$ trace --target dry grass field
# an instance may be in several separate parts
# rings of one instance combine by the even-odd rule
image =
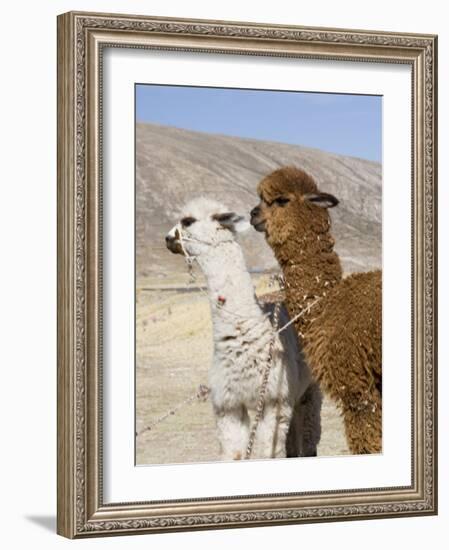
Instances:
[[[138,434],[136,441],[136,464],[151,464],[201,462],[217,460],[218,450],[213,414],[209,401],[201,402],[195,400],[154,426],[155,421],[196,393],[200,384],[208,384],[208,372],[212,351],[211,325],[208,300],[204,293],[197,290],[202,280],[193,285],[189,284],[187,274],[180,274],[171,278],[139,279],[137,287],[136,330],[137,355],[136,390],[136,426]],[[322,414],[322,437],[318,452],[320,456],[334,456],[348,453],[341,416],[333,403],[325,399]],[[268,292],[268,275],[257,275],[254,280],[258,295]],[[151,431],[144,429],[152,425]]]

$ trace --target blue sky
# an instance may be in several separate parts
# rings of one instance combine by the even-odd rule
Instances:
[[[370,96],[300,92],[289,92],[153,85],[136,85],[136,117],[138,122],[149,122],[192,130],[288,143],[312,147],[340,154],[363,158],[380,162],[382,157],[382,96]]]

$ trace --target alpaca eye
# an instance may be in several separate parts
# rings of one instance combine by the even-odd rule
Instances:
[[[274,203],[280,206],[283,206],[290,202],[290,199],[285,197],[279,197],[273,201]]]
[[[196,220],[194,217],[186,217],[181,220],[181,225],[184,227],[188,227],[192,225]]]

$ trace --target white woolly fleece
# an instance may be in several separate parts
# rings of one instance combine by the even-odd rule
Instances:
[[[241,247],[236,241],[233,229],[223,228],[213,215],[228,213],[228,208],[210,199],[200,198],[191,201],[183,208],[181,220],[186,217],[195,219],[187,228],[180,223],[171,230],[170,236],[180,236],[186,254],[197,261],[207,280],[213,325],[214,354],[209,377],[212,402],[216,418],[223,459],[237,459],[244,458],[249,437],[250,417],[257,405],[263,372],[269,360],[270,343],[274,339],[273,355],[265,398],[264,414],[258,426],[253,453],[254,458],[285,457],[287,453],[287,445],[296,447],[288,453],[296,455],[313,454],[320,437],[319,412],[322,396],[314,390],[314,398],[303,400],[310,411],[301,410],[301,400],[311,384],[311,373],[301,353],[295,329],[293,325],[278,335],[269,319],[269,310],[273,311],[273,304],[269,304],[264,311],[257,301],[250,275],[247,269]],[[283,306],[279,322],[279,328],[290,320]],[[290,438],[295,442],[286,442],[291,423]],[[313,426],[303,426],[305,422],[313,422]]]

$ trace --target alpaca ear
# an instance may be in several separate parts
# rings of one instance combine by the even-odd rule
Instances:
[[[244,219],[242,216],[238,216],[238,221],[234,223],[234,231],[238,233],[242,233],[247,231],[251,226],[248,220]]]
[[[333,195],[328,193],[320,192],[318,193],[309,193],[304,196],[306,200],[323,208],[331,208],[336,206],[339,204],[339,200]]]
[[[237,214],[233,212],[214,214],[212,217],[214,220],[219,222],[221,226],[234,232],[238,233],[246,231],[250,226],[249,222],[242,217]]]

